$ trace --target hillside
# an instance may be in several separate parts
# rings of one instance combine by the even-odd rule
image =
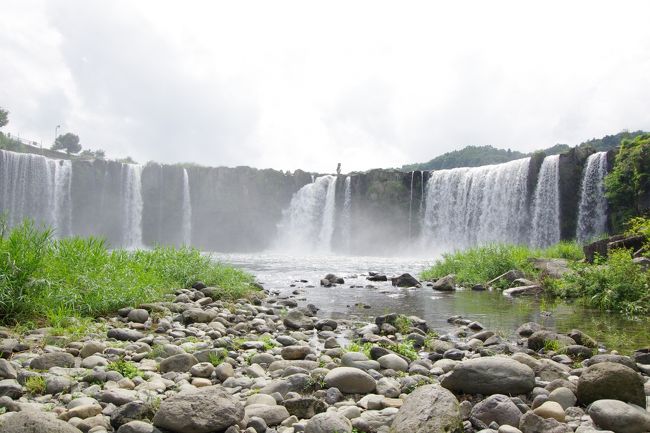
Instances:
[[[486,146],[466,146],[465,148],[446,153],[435,158],[425,163],[418,163],[403,165],[400,170],[404,171],[423,170],[434,170],[447,169],[461,167],[473,167],[485,165],[502,163],[532,155],[508,149],[500,149],[486,144]],[[597,151],[603,151],[610,150],[620,145],[621,141],[625,138],[633,138],[644,133],[641,131],[628,132],[626,131],[612,135],[608,135],[599,139],[594,138],[579,144],[578,147],[584,147],[588,146],[592,147]],[[558,144],[540,151],[547,155],[552,155],[562,153],[568,151],[571,147],[566,144]]]

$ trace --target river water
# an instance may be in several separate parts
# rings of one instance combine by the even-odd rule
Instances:
[[[514,336],[514,331],[524,322],[535,321],[549,328],[564,332],[577,328],[606,344],[607,348],[627,352],[650,345],[650,322],[646,319],[631,319],[618,314],[600,312],[584,308],[578,305],[533,298],[511,298],[503,296],[500,292],[477,292],[469,290],[460,290],[453,292],[439,292],[426,287],[411,289],[393,287],[390,282],[371,282],[366,279],[369,272],[379,272],[391,277],[407,272],[417,277],[422,270],[434,263],[433,259],[394,257],[371,257],[328,255],[314,256],[300,256],[271,253],[239,254],[224,254],[214,253],[213,257],[217,260],[243,269],[253,274],[265,288],[282,296],[293,296],[301,304],[311,303],[320,308],[319,317],[371,320],[376,316],[393,312],[409,315],[415,315],[427,321],[430,327],[442,334],[454,327],[446,322],[450,316],[457,315],[481,322],[487,329],[498,331],[505,336]],[[319,280],[330,272],[345,279],[345,284],[327,288],[320,286]]]

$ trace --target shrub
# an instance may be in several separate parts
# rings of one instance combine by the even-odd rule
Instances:
[[[28,393],[35,395],[41,395],[45,393],[46,389],[46,382],[44,376],[31,376],[26,379],[25,383],[25,387]]]
[[[131,379],[137,376],[142,377],[143,373],[138,369],[136,364],[132,362],[123,359],[119,359],[108,364],[106,369],[110,371],[115,371],[121,374],[123,377]]]

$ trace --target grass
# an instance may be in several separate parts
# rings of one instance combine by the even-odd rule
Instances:
[[[28,393],[32,395],[41,395],[45,393],[46,389],[46,382],[44,376],[31,376],[26,379],[25,383],[25,387]]]
[[[398,315],[394,322],[394,325],[397,330],[402,334],[408,334],[410,331],[412,326],[412,322],[411,321],[407,316],[403,315]]]
[[[419,358],[418,354],[413,345],[412,341],[408,340],[401,341],[403,342],[390,344],[380,342],[375,345],[386,348],[413,361]],[[362,343],[358,341],[352,341],[344,350],[348,352],[357,352],[364,353],[370,360],[370,351],[374,345],[370,342]]]
[[[215,367],[219,366],[220,364],[224,362],[224,361],[227,356],[227,352],[225,351],[220,351],[216,353],[211,351],[208,355],[208,361]]]
[[[138,376],[143,377],[143,372],[138,369],[136,364],[132,362],[122,359],[120,359],[115,361],[111,362],[107,365],[106,369],[110,371],[115,371],[121,374],[123,377],[131,379]]]
[[[26,221],[10,230],[6,226],[4,219],[0,219],[0,323],[9,325],[31,321],[37,324],[49,324],[65,328],[65,321],[71,317],[91,318],[109,314],[120,308],[161,300],[176,290],[189,287],[197,281],[220,288],[218,297],[225,300],[242,298],[255,291],[252,276],[240,270],[214,262],[210,257],[190,248],[157,247],[150,250],[129,251],[122,249],[109,250],[103,239],[74,237],[58,240],[53,238],[51,229],[36,227],[32,221]],[[72,325],[78,328],[80,321]]]
[[[520,270],[528,275],[535,276],[537,272],[533,269],[530,259],[535,258],[561,258],[571,260],[579,260],[583,258],[582,247],[574,242],[562,242],[546,249],[532,249],[524,246],[497,244],[486,245],[452,253],[444,254],[442,259],[437,261],[432,267],[422,272],[421,276],[422,280],[430,280],[451,274],[455,274],[457,283],[462,285],[481,284],[491,280],[508,271],[514,269]]]

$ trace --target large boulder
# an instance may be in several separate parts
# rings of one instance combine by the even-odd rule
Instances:
[[[623,402],[618,400],[606,399],[594,401],[588,409],[588,413],[595,425],[601,429],[610,430],[620,433],[642,433],[650,431],[650,413],[638,407]]]
[[[483,394],[487,395],[496,394],[516,395],[529,393],[535,387],[535,374],[530,367],[507,357],[494,356],[490,357],[476,358],[463,361],[457,364],[453,370],[442,377],[441,385],[446,388],[455,392],[474,394]]]
[[[433,290],[444,291],[455,291],[455,274],[451,274],[440,278],[434,282],[433,282],[431,286]]]
[[[419,281],[411,275],[407,273],[405,273],[397,277],[391,279],[393,286],[402,287],[422,287]]]
[[[407,397],[394,419],[390,429],[390,433],[443,433],[461,431],[462,424],[458,401],[452,393],[438,385],[426,385],[418,388]]]
[[[56,419],[53,415],[38,411],[21,411],[6,417],[4,422],[0,426],[0,431],[10,433],[81,433],[81,431],[67,422]]]
[[[333,387],[338,389],[343,393],[347,393],[351,394],[356,393],[370,393],[375,391],[376,387],[375,379],[364,371],[357,368],[349,367],[339,367],[333,369],[325,376],[324,380],[328,388]]]
[[[528,348],[532,350],[538,351],[550,344],[559,346],[560,348],[576,344],[575,340],[567,336],[547,330],[540,330],[533,333],[528,339]]]
[[[514,426],[518,426],[522,414],[517,406],[508,396],[500,394],[495,394],[488,397],[475,405],[471,411],[471,416],[479,420],[488,425],[494,422],[500,425],[504,424]]]
[[[157,427],[176,433],[206,433],[225,430],[229,427],[238,423],[244,418],[244,408],[240,402],[231,396],[220,386],[210,386],[195,390],[185,391],[164,400],[161,404],[153,419],[153,424]]]
[[[621,364],[609,362],[602,362],[587,367],[582,373],[578,382],[577,393],[578,400],[581,404],[586,405],[598,400],[607,399],[613,399],[635,404],[645,408],[646,402],[644,390],[644,382],[640,375],[632,369]]]

